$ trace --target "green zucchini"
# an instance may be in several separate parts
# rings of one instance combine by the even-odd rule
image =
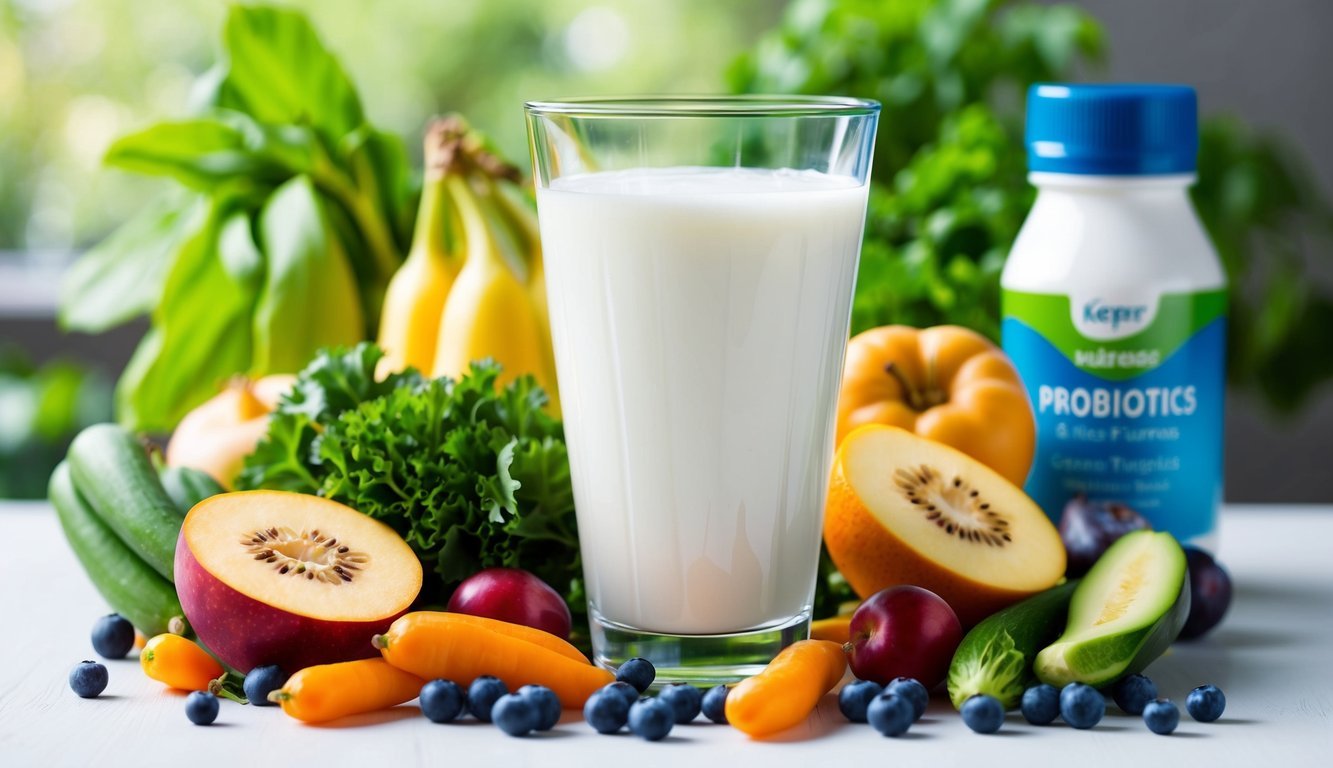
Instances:
[[[49,498],[56,512],[69,544],[92,582],[113,610],[121,614],[145,635],[150,637],[183,626],[172,622],[182,622],[183,611],[172,584],[151,568],[126,546],[94,512],[76,490],[67,462],[61,462],[51,476],[48,488]]]
[[[210,474],[194,468],[193,467],[164,467],[159,476],[164,489],[182,515],[187,514],[196,504],[205,499],[226,491]]]
[[[67,459],[76,489],[89,503],[96,514],[145,562],[169,581],[173,581],[174,553],[183,518],[175,504],[166,493],[143,448],[131,433],[114,424],[98,424],[83,430],[72,442]]]
[[[1061,687],[1074,681],[1101,688],[1125,675],[1140,672],[1164,653],[1179,634],[1187,618],[1191,599],[1186,557],[1179,543],[1170,533],[1138,530],[1123,535],[1097,560],[1073,593],[1063,634],[1036,655],[1033,670],[1042,682]]]
[[[1078,581],[1070,581],[1028,598],[985,619],[968,632],[956,651],[948,673],[947,686],[951,701],[957,709],[974,694],[994,695],[1007,710],[1017,705],[1027,685],[1033,678],[1033,660],[1037,654],[1059,635],[1064,626],[1070,600]]]

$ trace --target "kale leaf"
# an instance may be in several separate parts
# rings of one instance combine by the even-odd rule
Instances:
[[[265,437],[247,461],[238,485],[314,493],[341,502],[389,525],[405,539],[434,578],[423,590],[423,602],[442,602],[454,584],[484,567],[501,566],[527,569],[565,595],[574,614],[582,615],[581,572],[571,479],[561,423],[546,413],[547,394],[528,375],[498,388],[499,365],[491,361],[476,362],[462,379],[426,379],[414,370],[377,379],[374,372],[383,352],[370,343],[322,351],[299,375],[292,391],[281,400]]]

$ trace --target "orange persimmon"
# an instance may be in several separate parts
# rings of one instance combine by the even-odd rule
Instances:
[[[1021,488],[1025,483],[1035,450],[1035,424],[1032,409],[1019,374],[1004,353],[983,336],[959,326],[939,326],[921,330],[907,326],[891,325],[865,331],[852,338],[848,344],[837,418],[837,443],[857,427],[873,423],[896,426],[957,449],[984,463]]]

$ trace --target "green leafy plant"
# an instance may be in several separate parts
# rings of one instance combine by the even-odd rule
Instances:
[[[562,426],[543,411],[548,397],[529,375],[497,389],[498,364],[478,361],[462,379],[425,379],[413,369],[377,381],[374,371],[383,353],[371,343],[322,351],[299,375],[292,391],[281,399],[264,438],[247,462],[237,485],[319,494],[346,504],[395,528],[419,556],[427,572],[438,576],[423,589],[424,602],[443,602],[451,586],[487,566],[526,568],[564,594],[576,616],[586,612],[580,585],[581,572],[572,488]]]
[[[853,332],[893,322],[924,326],[946,322],[964,325],[999,338],[999,276],[1008,250],[1035,196],[1027,183],[1020,114],[1023,91],[1030,82],[1061,79],[1077,62],[1099,62],[1104,54],[1103,35],[1092,17],[1071,6],[1037,6],[1001,0],[794,0],[780,25],[732,65],[728,80],[736,92],[836,93],[877,99],[882,105],[865,241],[853,311]]]
[[[1072,79],[1077,64],[1096,66],[1106,55],[1103,33],[1095,19],[1076,7],[1001,0],[794,0],[780,24],[731,67],[728,81],[737,92],[836,93],[877,99],[883,103],[865,241],[853,312],[853,331],[893,322],[925,325],[956,322],[998,339],[999,277],[1006,255],[1034,197],[1027,181],[1022,129],[1023,94],[1031,82]],[[1316,192],[1303,163],[1279,141],[1226,118],[1204,120],[1194,202],[1224,262],[1232,285],[1229,333],[1229,374],[1232,384],[1259,392],[1274,408],[1293,410],[1318,386],[1333,376],[1333,339],[1326,331],[1333,319],[1333,295],[1307,277],[1305,245],[1328,245],[1333,231],[1333,213]]]
[[[410,167],[399,139],[369,124],[355,89],[337,59],[325,49],[304,15],[272,7],[233,5],[223,32],[223,59],[195,83],[196,116],[160,123],[115,141],[105,157],[109,166],[170,179],[178,185],[80,259],[69,271],[62,291],[60,320],[69,329],[96,333],[147,313],[153,323],[117,386],[119,420],[141,430],[167,430],[232,375],[296,371],[323,345],[354,343],[374,333],[384,289],[407,246],[415,204]]]

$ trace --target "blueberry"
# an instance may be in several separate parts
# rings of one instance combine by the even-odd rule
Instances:
[[[210,725],[215,721],[219,712],[219,699],[214,694],[203,691],[193,691],[186,697],[186,716],[193,723],[197,725]]]
[[[867,720],[877,731],[886,736],[898,736],[906,732],[912,724],[914,711],[911,702],[905,697],[885,690],[875,697],[867,707]]]
[[[243,684],[243,691],[249,703],[256,706],[275,706],[267,699],[270,693],[283,687],[287,679],[287,675],[276,665],[268,665],[253,668],[245,677]]]
[[[1179,711],[1176,705],[1168,699],[1158,698],[1145,705],[1142,715],[1145,723],[1150,730],[1159,735],[1166,735],[1171,733],[1176,729],[1180,718]]]
[[[677,713],[673,706],[660,698],[642,698],[629,708],[628,722],[631,732],[648,741],[657,741],[666,737],[676,721]]]
[[[526,697],[534,706],[538,714],[535,730],[542,731],[549,731],[559,722],[562,712],[562,705],[556,694],[549,688],[539,685],[524,685],[518,689],[517,694]]]
[[[702,695],[701,710],[708,719],[717,724],[727,724],[725,709],[726,700],[730,690],[725,684],[720,684],[711,688]]]
[[[1063,688],[1060,694],[1060,713],[1067,724],[1076,729],[1088,729],[1099,723],[1105,713],[1105,701],[1103,696],[1093,687],[1080,683],[1071,683]]]
[[[843,687],[839,693],[838,701],[840,711],[850,722],[863,723],[867,722],[867,710],[870,702],[884,690],[879,684],[868,680],[854,680]]]
[[[702,695],[698,688],[688,684],[679,683],[670,685],[662,689],[658,697],[672,708],[676,724],[687,724],[694,720],[700,712],[702,703]]]
[[[422,713],[432,722],[443,723],[455,721],[463,712],[469,696],[460,685],[451,680],[437,679],[426,683],[421,689],[419,702]]]
[[[1204,685],[1195,688],[1187,696],[1185,706],[1192,718],[1201,722],[1213,722],[1221,716],[1225,708],[1226,698],[1222,691],[1214,685]]]
[[[477,719],[484,722],[492,722],[492,708],[497,700],[509,692],[504,683],[494,676],[485,675],[477,678],[472,682],[467,691],[467,709]]]
[[[640,693],[646,691],[655,679],[656,674],[654,665],[646,659],[640,657],[636,657],[628,660],[620,666],[616,673],[616,680],[630,684]]]
[[[525,695],[515,694],[504,694],[494,704],[491,711],[491,716],[496,726],[508,735],[518,737],[524,736],[533,731],[537,726],[542,714],[535,703]]]
[[[583,710],[584,718],[593,729],[602,734],[611,734],[617,732],[626,725],[630,705],[622,694],[608,686],[606,686],[592,694],[585,703]]]
[[[133,648],[135,639],[135,630],[130,622],[118,614],[113,613],[97,620],[92,630],[91,640],[94,650],[105,659],[123,659]]]
[[[914,716],[914,722],[922,717],[929,703],[929,694],[924,685],[915,679],[906,677],[899,677],[890,681],[884,690],[906,697],[913,706]]]
[[[974,732],[982,734],[991,734],[997,732],[1003,723],[1005,715],[1004,707],[995,697],[983,694],[978,694],[970,697],[966,700],[960,710],[963,721]]]
[[[1120,679],[1112,688],[1112,695],[1118,707],[1126,713],[1134,715],[1141,715],[1145,705],[1157,697],[1158,691],[1154,682],[1142,674],[1132,674]]]
[[[638,689],[628,683],[621,681],[617,681],[604,686],[602,690],[610,690],[621,696],[625,701],[627,708],[635,703],[639,699],[641,694]]]
[[[73,668],[69,674],[68,681],[71,688],[77,695],[83,698],[94,698],[101,694],[106,688],[108,681],[108,672],[104,665],[95,661],[85,660]]]
[[[1028,688],[1024,693],[1021,700],[1021,712],[1028,722],[1035,725],[1045,725],[1053,722],[1060,713],[1060,691],[1053,686],[1046,684],[1041,684]]]

